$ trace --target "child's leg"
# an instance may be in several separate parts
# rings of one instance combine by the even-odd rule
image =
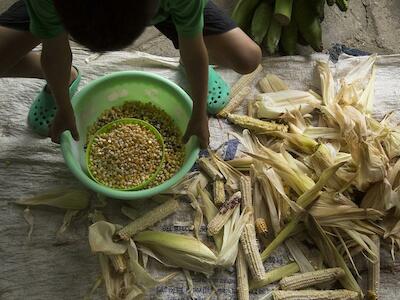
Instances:
[[[239,28],[235,28],[225,33],[205,36],[204,39],[209,55],[210,61],[213,64],[230,68],[241,74],[245,74],[253,72],[261,62],[262,54],[260,47],[253,41]]]
[[[34,78],[44,79],[44,75],[41,66],[40,57],[40,53],[32,52],[30,51],[38,45],[39,45],[41,41],[29,32],[30,19],[27,11],[26,4],[23,0],[20,0],[15,3],[6,11],[0,15],[0,77],[11,77]],[[72,67],[70,83],[74,81],[77,76],[77,72],[75,68]]]
[[[251,72],[257,68],[261,61],[262,53],[260,47],[253,41],[220,9],[210,0],[206,4],[204,12],[204,29],[203,31],[204,39],[209,55],[210,63],[230,68],[241,74],[246,74]],[[178,35],[174,24],[171,19],[167,20],[156,25],[161,32],[173,42],[175,48],[179,49],[179,44]]]
[[[34,48],[41,42],[28,32],[20,31],[0,26],[0,77],[15,77],[38,78],[43,78],[40,62],[40,55],[30,51]]]

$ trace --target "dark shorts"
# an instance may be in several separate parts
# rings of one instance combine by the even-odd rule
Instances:
[[[205,7],[204,16],[204,27],[203,34],[204,36],[215,35],[225,33],[237,27],[234,21],[227,16],[224,12],[211,1],[208,1]],[[29,31],[29,27],[30,21],[25,2],[21,0],[14,4],[6,11],[0,15],[0,26],[2,26],[18,30]],[[178,34],[174,24],[170,18],[164,21],[155,25],[157,29],[173,42],[175,48],[179,48]]]

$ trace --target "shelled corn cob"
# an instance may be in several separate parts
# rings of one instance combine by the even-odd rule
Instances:
[[[279,50],[288,55],[294,55],[296,52],[296,44],[300,44],[304,46],[310,45],[316,51],[321,52],[323,47],[322,40],[321,22],[324,20],[324,14],[325,2],[330,6],[336,4],[337,8],[344,12],[348,11],[348,0],[273,0],[269,1],[259,0],[238,0],[232,12],[232,17],[242,29],[248,33],[257,44],[262,45],[269,54],[273,54]]]

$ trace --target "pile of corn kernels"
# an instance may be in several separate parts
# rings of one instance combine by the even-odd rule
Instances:
[[[179,129],[168,114],[159,108],[150,103],[144,103],[137,101],[132,101],[120,106],[116,106],[103,112],[98,119],[88,130],[88,140],[98,130],[105,125],[113,121],[123,118],[136,118],[148,122],[158,130],[164,139],[165,155],[164,165],[156,178],[148,187],[153,187],[161,184],[174,176],[181,167],[184,161],[185,156],[184,145],[182,142],[182,136]]]
[[[94,138],[90,151],[89,168],[92,172],[93,177],[98,181],[107,186],[112,188],[127,189],[138,186],[146,181],[155,173],[161,162],[162,158],[162,145],[157,139],[153,132],[139,124],[118,124],[108,132],[99,135]]]

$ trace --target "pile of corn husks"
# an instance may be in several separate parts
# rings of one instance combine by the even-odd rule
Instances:
[[[361,299],[365,295],[370,299],[378,299],[380,251],[381,244],[392,252],[393,257],[400,247],[400,159],[400,129],[392,123],[390,114],[379,122],[371,117],[374,97],[375,63],[376,56],[370,56],[343,78],[335,81],[327,62],[318,62],[317,68],[321,79],[321,95],[313,91],[292,90],[275,75],[269,74],[259,82],[260,92],[248,106],[248,116],[232,114],[250,92],[249,81],[253,81],[259,69],[253,74],[244,76],[232,89],[232,101],[219,115],[244,128],[242,134],[233,133],[242,145],[242,155],[230,161],[223,161],[217,153],[209,150],[210,156],[199,160],[200,172],[191,173],[179,184],[157,199],[161,204],[141,215],[125,206],[122,212],[134,221],[124,227],[108,222],[99,209],[90,213],[89,241],[92,251],[98,255],[103,278],[96,282],[93,290],[104,282],[109,299],[137,299],[143,297],[148,290],[174,277],[181,268],[190,279],[188,271],[198,272],[210,276],[216,269],[236,266],[238,299],[249,299],[249,291],[279,281],[279,289],[268,295],[274,299]],[[177,211],[182,203],[188,200],[194,211],[193,236],[151,230],[147,229]],[[44,198],[67,210],[65,228],[76,210],[86,208],[88,204],[88,195],[82,193],[85,205],[65,206],[60,199],[69,193],[60,193],[18,201],[22,205],[44,204]],[[286,246],[294,262],[273,270],[266,270],[263,263],[279,245]],[[148,258],[152,258],[172,269],[171,274],[163,278],[154,278],[146,268]],[[355,261],[355,257],[362,257],[368,264],[368,289],[363,292],[356,279],[359,275]],[[203,241],[199,234],[202,223],[207,223],[207,232],[214,241],[212,245]]]

